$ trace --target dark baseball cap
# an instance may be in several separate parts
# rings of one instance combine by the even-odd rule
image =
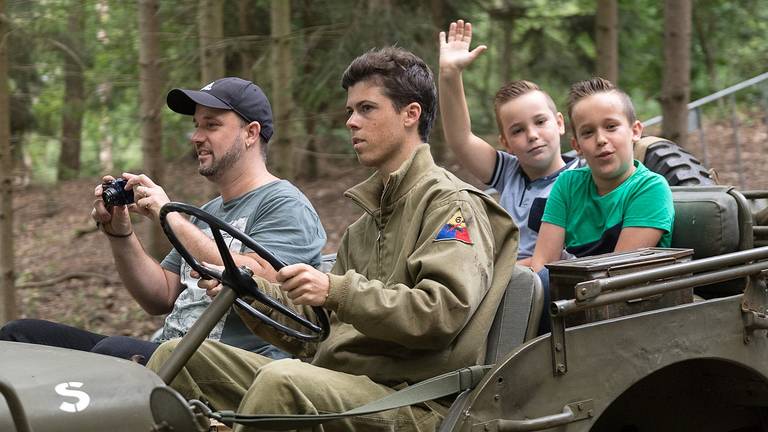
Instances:
[[[255,121],[259,122],[261,126],[261,136],[267,143],[273,134],[272,110],[269,102],[263,91],[255,83],[235,77],[225,77],[217,80],[205,86],[199,90],[173,89],[167,94],[167,104],[170,109],[178,113],[188,115],[194,115],[197,104],[208,107],[233,111],[248,122]]]

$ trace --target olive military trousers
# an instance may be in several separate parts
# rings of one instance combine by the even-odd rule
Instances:
[[[364,375],[357,376],[319,367],[294,359],[273,360],[263,356],[207,339],[200,347],[172,383],[172,387],[188,399],[197,399],[207,403],[216,410],[232,410],[245,414],[308,414],[339,413],[371,402],[394,392],[392,388],[374,382]],[[417,405],[363,416],[331,421],[312,429],[312,431],[436,431],[446,409],[432,402],[428,405]],[[157,372],[175,348],[179,340],[172,340],[161,345],[152,356],[147,366]],[[258,429],[235,424],[234,432],[244,432]]]

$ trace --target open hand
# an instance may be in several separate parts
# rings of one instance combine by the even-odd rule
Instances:
[[[440,49],[439,64],[442,71],[451,70],[461,71],[473,62],[481,53],[488,48],[484,45],[480,45],[471,51],[469,50],[472,37],[472,30],[471,23],[459,20],[450,24],[447,36],[445,32],[439,32]]]
[[[128,173],[123,173],[123,177],[127,180],[125,190],[134,190],[134,197],[135,205],[129,208],[130,210],[153,219],[158,220],[161,207],[170,201],[163,188],[154,183],[149,177],[143,174],[139,175]]]

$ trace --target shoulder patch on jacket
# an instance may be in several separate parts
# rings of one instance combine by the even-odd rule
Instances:
[[[452,240],[456,240],[472,245],[466,221],[463,217],[460,209],[457,209],[453,216],[446,222],[437,235],[434,240],[437,241]]]

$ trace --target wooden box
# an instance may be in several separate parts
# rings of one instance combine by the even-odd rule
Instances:
[[[618,252],[555,262],[547,265],[549,272],[551,298],[554,300],[575,299],[574,286],[580,282],[631,273],[672,264],[690,261],[693,254],[693,249],[657,248],[644,248],[626,252]],[[665,293],[645,298],[593,308],[566,317],[566,324],[571,326],[653,310],[691,302],[693,298],[693,291],[689,288]]]

